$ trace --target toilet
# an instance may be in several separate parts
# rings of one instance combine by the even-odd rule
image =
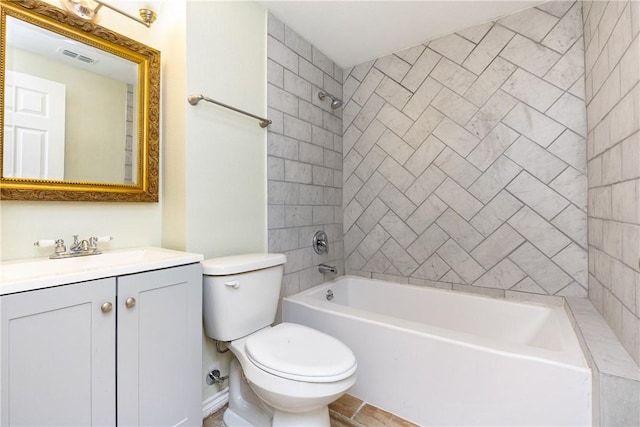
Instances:
[[[203,260],[203,310],[205,333],[209,337],[226,343],[236,358],[231,362],[229,385],[229,408],[225,411],[223,419],[226,427],[245,426],[329,426],[328,405],[340,397],[355,383],[357,364],[353,352],[342,342],[324,333],[302,325],[287,323],[271,326],[275,319],[286,257],[282,254],[248,254]]]

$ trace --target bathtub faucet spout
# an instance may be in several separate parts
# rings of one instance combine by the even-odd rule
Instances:
[[[319,264],[319,270],[321,274],[330,273],[337,274],[337,269],[336,267],[325,264]]]

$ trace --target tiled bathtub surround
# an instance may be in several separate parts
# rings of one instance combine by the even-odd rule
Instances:
[[[581,2],[552,2],[372,61],[345,71],[343,124],[344,128],[344,215],[346,271],[352,273],[419,284],[481,290],[501,295],[510,290],[539,294],[587,297],[587,196],[582,6]]]
[[[342,99],[342,70],[323,54],[270,14],[268,21],[268,90],[267,94],[268,116],[274,123],[268,127],[268,239],[269,251],[285,253],[287,257],[282,294],[288,296],[322,282],[324,277],[318,270],[318,263],[326,263],[337,267],[340,273],[344,272],[342,213],[342,109],[331,110],[328,99],[321,101],[317,94],[322,89]],[[321,256],[314,253],[311,245],[314,232],[324,228],[329,240],[329,253]]]
[[[587,153],[588,157],[589,241],[589,298],[607,321],[637,364],[640,364],[640,115],[640,1],[618,1],[604,2],[596,1],[583,3],[584,33],[586,52],[585,57],[588,136]]]

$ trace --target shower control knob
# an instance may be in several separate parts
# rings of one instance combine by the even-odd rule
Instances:
[[[111,311],[112,309],[112,303],[108,302],[104,302],[101,307],[101,311],[104,313],[107,313]]]
[[[135,298],[131,297],[130,297],[125,300],[125,305],[127,308],[131,308],[135,306],[136,302]]]

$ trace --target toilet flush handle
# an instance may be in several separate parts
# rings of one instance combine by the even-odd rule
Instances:
[[[230,282],[225,282],[224,285],[236,289],[240,287],[240,282],[238,281],[228,281]]]

